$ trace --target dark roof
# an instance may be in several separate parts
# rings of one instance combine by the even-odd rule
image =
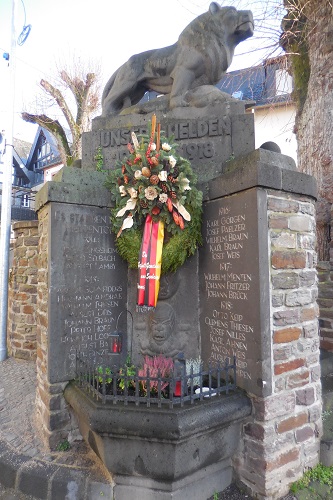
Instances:
[[[254,101],[256,106],[260,106],[280,103],[284,103],[291,100],[289,93],[278,94],[276,90],[277,89],[276,74],[277,70],[285,69],[285,57],[281,57],[265,61],[260,65],[244,69],[233,71],[226,74],[217,85],[220,90],[232,95],[242,100]]]
[[[243,101],[254,101],[254,106],[262,106],[290,102],[291,98],[289,93],[277,94],[276,75],[277,69],[286,69],[286,56],[276,58],[272,58],[264,61],[259,65],[226,73],[220,81],[215,86],[221,90]],[[141,102],[145,102],[155,98],[157,93],[149,90],[144,96]]]
[[[16,138],[13,138],[14,150],[17,154],[22,160],[25,165],[26,161],[29,155],[31,149],[32,143]]]
[[[37,220],[37,215],[35,211],[31,209],[27,208],[19,207],[15,206],[11,206],[11,221],[28,220]],[[0,211],[0,221],[1,219],[1,210]],[[0,207],[1,208],[1,204]]]

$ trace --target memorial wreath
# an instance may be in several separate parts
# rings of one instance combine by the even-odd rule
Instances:
[[[196,179],[189,161],[176,154],[176,145],[169,139],[165,139],[161,133],[160,124],[156,124],[156,116],[153,114],[149,134],[138,137],[132,132],[132,144],[128,144],[128,155],[116,164],[116,168],[109,173],[106,185],[110,190],[116,205],[111,211],[112,229],[117,237],[116,245],[119,253],[129,264],[130,268],[139,268],[138,293],[138,306],[154,307],[158,294],[160,273],[175,272],[195,250],[201,242],[202,193],[195,187]]]

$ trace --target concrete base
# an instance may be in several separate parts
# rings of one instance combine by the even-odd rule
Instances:
[[[217,491],[222,491],[231,483],[232,475],[231,460],[239,445],[242,420],[252,413],[250,400],[242,393],[221,396],[179,408],[140,407],[97,403],[91,399],[74,384],[70,384],[65,391],[65,398],[72,407],[76,415],[82,435],[112,474],[115,485],[115,500],[123,500],[134,497],[138,500],[180,500],[186,498],[201,500],[210,497]]]
[[[199,471],[180,480],[172,483],[164,483],[145,478],[130,476],[125,476],[115,475],[114,480],[116,484],[114,488],[114,496],[116,500],[127,500],[132,497],[138,500],[182,500],[186,499],[197,500],[204,500],[214,495],[214,493],[222,491],[230,485],[232,480],[232,468],[230,459],[226,459],[212,465],[204,468]]]

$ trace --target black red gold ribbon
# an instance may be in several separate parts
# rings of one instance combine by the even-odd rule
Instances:
[[[147,215],[145,222],[139,258],[138,267],[138,284],[137,307],[138,311],[143,312],[153,309],[156,305],[159,291],[161,270],[162,254],[164,235],[164,224],[162,221],[156,222],[153,221],[151,215]]]

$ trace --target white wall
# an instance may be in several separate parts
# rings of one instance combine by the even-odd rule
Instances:
[[[254,113],[255,125],[255,147],[259,148],[264,142],[271,141],[275,142],[280,147],[281,153],[292,157],[297,162],[297,146],[296,137],[293,131],[295,116],[295,109],[293,105],[284,105],[278,106],[274,106],[265,108],[256,108]]]

